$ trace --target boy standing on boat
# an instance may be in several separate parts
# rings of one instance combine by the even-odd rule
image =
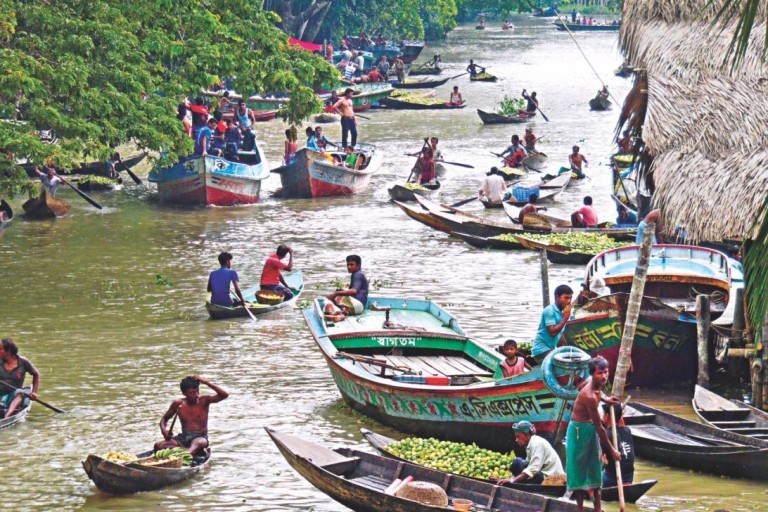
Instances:
[[[609,376],[608,361],[599,356],[589,360],[588,367],[590,376],[576,398],[566,436],[566,459],[567,491],[573,491],[580,512],[584,510],[583,503],[588,491],[594,491],[595,512],[601,512],[602,463],[599,444],[609,448],[612,460],[621,460],[621,455],[613,446],[609,439],[598,412],[598,406],[602,400],[612,404],[621,402],[617,397],[603,397],[602,389],[608,381]]]
[[[555,302],[546,307],[542,313],[538,330],[533,342],[532,355],[538,364],[541,364],[548,353],[562,344],[562,335],[567,322],[571,314],[573,291],[568,285],[559,285],[554,291]]]
[[[346,307],[352,315],[359,315],[363,313],[367,302],[369,285],[367,278],[363,273],[361,269],[361,257],[357,255],[350,255],[346,257],[347,270],[351,275],[349,288],[345,289],[338,289],[326,297],[338,305],[342,305]]]
[[[285,270],[289,272],[293,270],[293,249],[281,243],[278,247],[275,254],[271,255],[266,261],[263,267],[260,283],[261,290],[269,290],[274,291],[283,295],[285,301],[289,300],[293,298],[293,293],[282,276],[281,271]],[[282,262],[282,259],[289,254],[289,260],[287,264]]]
[[[245,304],[239,285],[239,278],[237,272],[231,269],[231,261],[233,257],[229,252],[221,252],[218,257],[221,268],[210,273],[207,287],[207,291],[211,293],[211,303],[222,306],[231,307],[238,305],[233,302],[230,293],[230,285],[234,286],[235,292],[240,301],[240,304]]]
[[[348,136],[351,135],[351,146],[355,147],[357,140],[357,130],[352,98],[353,94],[353,90],[351,88],[347,88],[344,93],[344,97],[334,104],[335,111],[340,114],[341,118],[342,136],[342,147],[347,147]]]
[[[198,376],[187,376],[181,382],[180,387],[184,398],[174,400],[160,422],[160,430],[165,440],[155,443],[154,447],[155,451],[167,448],[182,447],[193,455],[201,455],[205,454],[209,446],[207,425],[210,405],[226,399],[229,395],[224,389]],[[180,420],[182,431],[179,435],[173,436],[172,427],[168,428],[168,421],[177,415]],[[199,387],[201,383],[212,389],[217,395],[200,396]]]
[[[0,343],[0,406],[4,411],[4,418],[8,418],[16,413],[26,392],[22,390],[26,374],[28,373],[33,376],[32,391],[28,394],[31,400],[36,400],[39,383],[39,372],[29,360],[18,355],[18,347],[12,339],[4,338]]]

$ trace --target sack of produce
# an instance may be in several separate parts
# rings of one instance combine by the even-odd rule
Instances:
[[[439,486],[431,482],[415,481],[411,481],[398,491],[397,496],[403,498],[419,502],[424,505],[428,505],[442,507],[447,507],[449,502],[446,492]]]
[[[111,462],[120,463],[133,462],[139,459],[136,456],[130,453],[117,451],[111,451],[107,453],[100,456],[103,458]]]

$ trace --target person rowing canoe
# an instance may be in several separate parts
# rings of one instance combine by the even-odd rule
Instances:
[[[24,398],[24,395],[28,393],[29,398],[33,400],[37,399],[37,391],[39,386],[40,374],[33,364],[27,359],[18,355],[18,346],[11,338],[5,338],[0,341],[0,383],[5,384],[0,386],[0,405],[4,412],[3,418],[8,418],[17,413]],[[24,380],[27,373],[33,376],[32,390],[29,392],[23,389]]]

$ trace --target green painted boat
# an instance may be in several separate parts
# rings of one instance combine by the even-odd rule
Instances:
[[[501,370],[502,354],[483,343],[472,340],[463,332],[455,318],[431,301],[402,298],[369,297],[364,313],[336,322],[324,318],[325,298],[316,299],[304,314],[311,333],[326,360],[332,376],[343,398],[351,407],[392,427],[418,435],[478,444],[492,449],[511,450],[515,439],[510,433],[511,424],[523,418],[534,423],[540,435],[553,438],[558,430],[563,431],[569,418],[565,399],[577,395],[570,374],[584,375],[587,355],[570,347],[561,347],[540,365],[528,372],[504,379]]]

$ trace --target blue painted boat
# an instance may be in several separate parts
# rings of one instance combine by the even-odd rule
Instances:
[[[656,384],[695,377],[697,368],[696,318],[695,313],[696,294],[711,295],[710,314],[714,321],[725,312],[731,300],[733,270],[731,260],[724,254],[709,248],[681,245],[653,245],[632,354],[632,366],[627,380],[636,385]],[[595,355],[602,355],[609,361],[612,372],[615,367],[623,334],[628,300],[638,256],[639,246],[629,246],[604,252],[593,258],[587,266],[584,282],[589,288],[600,277],[608,288],[600,291],[601,295],[574,309],[564,333],[567,343]]]
[[[317,299],[304,313],[310,331],[324,357],[342,397],[349,406],[385,424],[406,432],[465,442],[474,442],[492,449],[507,450],[513,449],[514,437],[510,433],[511,424],[523,418],[534,423],[539,434],[552,438],[566,427],[569,415],[564,398],[576,396],[571,373],[583,375],[588,355],[571,347],[562,347],[540,366],[535,366],[531,371],[503,379],[501,365],[504,357],[492,348],[471,339],[465,334],[454,317],[431,301],[399,298],[369,297],[366,308],[362,314],[337,322],[324,318],[323,310],[327,299]]]
[[[269,177],[270,173],[264,154],[260,146],[256,145],[253,151],[238,151],[237,160],[213,156],[195,156],[182,159],[171,167],[153,169],[148,178],[152,182],[156,183],[161,203],[195,206],[230,206],[240,204],[250,204],[258,202],[261,186],[261,182]]]

